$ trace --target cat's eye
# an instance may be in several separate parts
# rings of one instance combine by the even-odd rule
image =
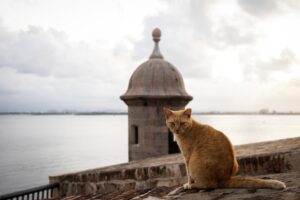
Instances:
[[[181,122],[180,125],[182,126],[186,124],[186,122]]]
[[[169,122],[169,125],[172,127],[174,127],[175,123],[174,125],[174,122]]]

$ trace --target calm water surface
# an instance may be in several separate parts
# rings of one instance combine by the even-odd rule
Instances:
[[[55,175],[89,169],[118,163],[127,162],[128,153],[127,140],[127,115],[99,115],[95,116],[79,115],[63,115],[47,116],[19,115],[2,115],[0,118],[0,194],[6,193],[41,185],[48,184],[48,175]],[[234,144],[241,144],[292,137],[300,136],[300,116],[282,115],[195,115],[194,117],[204,123],[208,123],[227,134]]]

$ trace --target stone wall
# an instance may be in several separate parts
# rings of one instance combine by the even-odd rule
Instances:
[[[56,182],[60,183],[60,190],[58,195],[63,197],[73,195],[106,192],[118,190],[141,189],[165,186],[169,187],[183,184],[186,180],[186,173],[184,164],[181,155],[171,155],[137,161],[133,161],[128,163],[90,170],[62,175],[49,177],[50,184]],[[238,161],[240,165],[239,174],[253,175],[299,171],[300,155],[300,137],[289,139],[236,146]]]
[[[169,130],[166,125],[163,112],[163,107],[166,107],[178,110],[184,109],[184,105],[188,102],[178,99],[171,99],[167,98],[161,99],[144,99],[142,98],[138,100],[127,101],[128,106],[128,137],[129,157],[129,161],[142,159],[151,157],[155,157],[164,155],[168,155],[169,149],[168,139]],[[135,142],[135,127],[137,131],[138,140],[139,141]]]

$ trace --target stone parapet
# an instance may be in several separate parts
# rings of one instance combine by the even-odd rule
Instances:
[[[50,183],[60,182],[60,190],[59,195],[62,196],[80,195],[85,194],[107,192],[119,190],[138,190],[163,186],[170,187],[180,185],[186,182],[186,173],[184,163],[180,154],[176,154],[136,161],[133,161],[128,163],[73,173],[49,177]],[[235,146],[240,167],[239,174],[256,175],[290,172],[299,172],[300,154],[300,137],[274,141]]]
[[[138,190],[133,189],[124,191],[102,192],[87,194],[75,195],[62,198],[62,200],[80,200],[78,199],[93,200],[97,199],[106,200],[111,200],[130,199],[139,200],[143,199],[148,200],[163,200],[167,199],[186,200],[190,199],[191,200],[199,199],[204,200],[214,200],[218,199],[231,200],[238,200],[242,199],[253,200],[269,200],[273,199],[290,200],[300,200],[300,172],[292,172],[290,173],[282,173],[272,174],[257,176],[258,178],[267,179],[274,179],[282,181],[286,183],[287,189],[283,190],[261,189],[233,189],[229,188],[225,189],[205,190],[194,189],[190,190],[186,190],[181,187],[171,187],[161,186],[157,187]]]

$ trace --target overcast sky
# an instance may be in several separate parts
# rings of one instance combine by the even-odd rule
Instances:
[[[148,59],[153,47],[151,32],[156,27],[160,27],[162,34],[160,46],[164,58],[177,67],[184,77],[186,89],[195,99],[188,106],[197,111],[257,111],[262,108],[280,111],[300,111],[300,0],[225,0],[221,1],[207,0],[174,0],[170,1],[144,0],[0,0],[0,111],[46,111],[53,110],[62,111],[66,110],[89,111],[127,111],[127,106],[118,98],[126,91],[131,74],[140,64]]]

